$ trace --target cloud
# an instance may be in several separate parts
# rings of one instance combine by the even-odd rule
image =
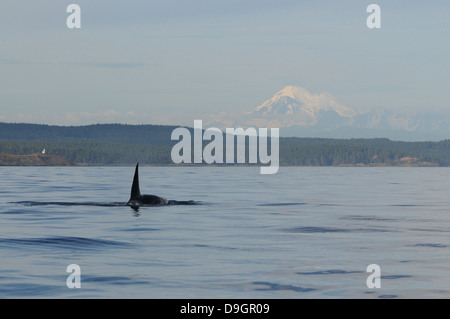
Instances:
[[[33,64],[32,62],[23,60],[12,59],[8,59],[0,58],[0,64],[7,65],[22,65]]]
[[[148,65],[147,63],[122,62],[79,62],[77,63],[69,63],[72,65],[82,66],[86,67],[103,68],[121,69],[126,68],[135,68],[142,67]]]
[[[134,112],[130,111],[125,113],[120,112],[116,110],[111,109],[109,110],[102,110],[94,112],[85,111],[81,112],[72,112],[64,114],[58,114],[53,116],[52,123],[60,125],[81,125],[99,123],[124,123],[126,122],[131,123],[135,122],[139,119]]]
[[[60,113],[55,112],[49,113],[39,112],[41,113],[30,113],[0,114],[0,121],[4,122],[27,123],[55,125],[74,126],[97,124],[117,123],[128,124],[144,124],[167,125],[188,125],[192,126],[193,119],[180,112],[175,112],[164,114],[156,114],[144,112],[140,112],[133,110],[120,111],[113,109],[105,109],[96,111],[87,111]]]

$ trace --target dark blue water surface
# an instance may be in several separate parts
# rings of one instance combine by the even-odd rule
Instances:
[[[333,167],[281,168],[276,175],[260,175],[257,167],[142,167],[140,171],[141,191],[180,201],[195,201],[196,205],[173,205],[141,208],[137,211],[123,205],[129,197],[134,167],[0,167],[0,298],[6,298],[273,298],[450,298],[450,168],[339,168]],[[81,270],[81,288],[69,289],[66,284],[69,264],[78,264]],[[369,264],[378,264],[381,270],[381,288],[368,288],[366,281],[369,275],[366,271]]]

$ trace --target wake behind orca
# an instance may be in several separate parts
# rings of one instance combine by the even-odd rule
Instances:
[[[196,201],[191,200],[185,201],[172,200],[168,200],[163,197],[158,196],[154,195],[143,195],[140,193],[139,180],[139,173],[138,171],[139,163],[137,163],[131,189],[130,199],[126,202],[61,202],[57,201],[47,202],[25,201],[14,202],[17,204],[21,204],[25,206],[44,206],[48,205],[69,206],[96,206],[105,207],[128,206],[132,208],[137,211],[140,207],[145,206],[177,205],[197,205],[201,203]]]

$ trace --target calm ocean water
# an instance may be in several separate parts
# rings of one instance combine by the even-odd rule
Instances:
[[[120,204],[128,200],[135,167],[0,167],[0,298],[348,298],[450,298],[450,168],[346,168],[324,167],[282,168],[276,175],[260,175],[257,167],[140,167],[141,193],[160,195],[168,199],[201,201],[201,205],[144,207],[137,212]],[[68,264],[78,264],[81,270],[81,288],[69,289],[66,284]],[[381,288],[368,288],[366,267],[375,263],[381,268]]]

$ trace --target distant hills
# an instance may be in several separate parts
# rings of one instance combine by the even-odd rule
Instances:
[[[382,137],[396,140],[423,141],[431,140],[436,141],[450,138],[450,115],[424,113],[420,114],[397,114],[384,109],[363,113],[358,112],[336,101],[331,95],[326,93],[314,94],[304,88],[295,86],[287,86],[260,105],[242,112],[228,113],[222,113],[216,116],[212,115],[206,116],[205,125],[216,126],[220,128],[227,127],[279,127],[281,136],[339,138],[378,138]]]
[[[138,162],[149,165],[174,165],[171,158],[172,147],[179,141],[171,141],[171,134],[176,126],[148,125],[102,124],[82,126],[58,126],[31,124],[0,123],[0,152],[4,158],[0,165],[43,165],[39,154],[45,147],[47,156],[59,157],[71,165],[132,165]],[[384,138],[364,139],[300,138],[290,137],[280,138],[280,165],[293,166],[450,166],[450,139],[437,142],[407,142],[393,141]],[[16,155],[31,156],[28,160],[24,156],[19,163],[12,161]],[[270,112],[273,110],[260,108],[260,112]],[[53,162],[47,165],[67,165]],[[343,108],[339,112],[350,112]],[[205,145],[210,141],[204,141]]]
[[[63,126],[36,124],[20,123],[0,123],[0,140],[44,141],[42,142],[55,141],[73,141],[81,142],[85,141],[108,142],[118,143],[166,145],[175,126],[151,125],[134,125],[112,124],[98,124],[82,126]]]
[[[60,126],[18,123],[0,123],[0,153],[20,155],[27,155],[41,152],[44,147],[49,155],[62,156],[74,165],[126,165],[138,162],[150,164],[171,164],[170,150],[175,142],[170,139],[171,132],[176,127],[155,125],[133,125],[111,124],[99,124],[83,126]]]

